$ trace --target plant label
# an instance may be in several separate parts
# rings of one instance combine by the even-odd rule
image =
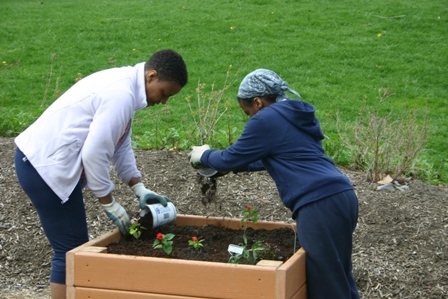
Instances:
[[[241,255],[243,253],[244,249],[244,247],[239,246],[232,244],[231,243],[228,247],[228,251],[230,254],[234,254]]]

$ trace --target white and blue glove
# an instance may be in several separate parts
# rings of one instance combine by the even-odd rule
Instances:
[[[172,202],[170,201],[172,200],[164,196],[162,196],[150,190],[146,189],[143,183],[139,182],[131,187],[131,188],[140,202],[140,207],[141,209],[145,209],[147,204],[151,204],[158,203],[162,204],[165,208],[167,206],[168,202]]]
[[[119,229],[121,234],[125,236],[129,234],[129,229],[131,225],[130,219],[127,213],[123,207],[112,197],[112,202],[108,204],[102,204],[103,207],[107,215]]]
[[[191,166],[196,169],[198,169],[202,167],[201,160],[201,158],[203,154],[205,151],[210,149],[209,145],[205,144],[206,145],[198,146],[194,146],[192,147],[192,151],[189,153],[188,158],[190,161]]]

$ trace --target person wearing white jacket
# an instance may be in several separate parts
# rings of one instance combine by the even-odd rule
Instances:
[[[131,145],[131,127],[135,112],[146,107],[167,102],[169,97],[178,93],[188,81],[187,69],[183,58],[173,50],[162,50],[153,54],[148,61],[131,66],[100,71],[84,78],[75,84],[59,98],[30,126],[15,139],[16,147],[15,163],[17,176],[20,184],[37,210],[42,226],[54,252],[50,280],[52,298],[65,298],[65,253],[70,250],[88,241],[86,217],[82,193],[82,188],[87,186],[99,200],[108,216],[124,235],[128,234],[130,220],[126,211],[114,198],[112,194],[114,187],[110,177],[110,163],[115,167],[118,178],[130,187],[139,200],[141,209],[148,203],[160,203],[166,206],[169,199],[145,188],[142,182]]]

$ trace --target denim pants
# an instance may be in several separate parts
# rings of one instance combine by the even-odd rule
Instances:
[[[26,160],[24,154],[18,149],[16,149],[15,160],[15,168],[20,185],[30,199],[37,211],[41,224],[54,252],[50,277],[50,282],[65,284],[66,270],[66,262],[65,258],[66,252],[88,241],[88,233],[85,210],[81,186],[79,182],[66,203],[62,204],[60,199],[49,187],[40,176],[30,162]]]
[[[358,213],[358,202],[357,197],[353,190],[348,190],[308,204],[299,209],[298,216],[296,220],[298,231],[298,237],[301,245],[306,252],[306,266],[308,299],[359,299],[359,293],[352,274],[352,235],[357,223]]]

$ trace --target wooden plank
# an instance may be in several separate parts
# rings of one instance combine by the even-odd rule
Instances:
[[[76,287],[84,287],[163,294],[180,295],[202,297],[208,297],[212,294],[219,294],[219,298],[234,299],[267,298],[275,298],[276,282],[276,272],[275,268],[257,267],[250,265],[241,265],[182,260],[163,258],[138,257],[112,254],[95,254],[87,252],[77,252],[75,258],[75,269],[76,275],[74,283]]]
[[[107,251],[107,247],[87,246],[88,243],[85,243],[85,244],[74,249],[66,253],[66,285],[69,286],[73,286],[75,278],[74,279],[75,273],[75,253],[78,252],[104,253],[108,252]],[[91,243],[96,243],[94,242],[88,242]]]
[[[75,293],[76,299],[206,299],[212,297],[190,297],[171,295],[166,295],[145,293],[133,292],[112,290],[96,289],[76,287]],[[72,299],[71,297],[66,299]]]
[[[81,251],[85,250],[90,247],[97,247],[106,248],[105,250],[101,250],[100,252],[107,252],[107,246],[112,243],[118,242],[122,236],[117,228],[107,232],[98,237],[87,242],[73,249],[66,253],[66,285],[70,286],[74,285],[75,268],[74,263],[75,265],[75,253]],[[93,249],[87,249],[88,251]]]
[[[282,261],[274,260],[260,260],[256,265],[256,266],[265,267],[272,267],[276,269],[282,265],[283,263]]]
[[[76,288],[72,285],[67,285],[66,288],[66,299],[76,299]]]
[[[66,285],[69,286],[74,286],[75,277],[77,273],[75,271],[75,253],[74,251],[70,251],[66,253]]]
[[[215,217],[207,217],[192,215],[185,215],[181,214],[176,217],[175,224],[178,225],[201,226],[208,224],[211,225],[216,225],[226,227],[233,229],[241,229],[240,219],[235,218]],[[246,222],[246,225],[249,227],[265,229],[270,230],[280,228],[290,228],[296,230],[296,223],[279,222],[259,221],[255,224],[252,222]]]
[[[278,269],[277,274],[277,279],[278,283],[276,293],[276,298],[291,298],[302,286],[306,284],[305,254],[305,252],[301,247],[298,252],[289,259]]]
[[[201,299],[205,297],[199,297],[167,295],[158,294],[142,293],[122,291],[97,289],[67,286],[67,299],[114,299],[123,298],[130,299],[154,299],[158,298],[163,299],[195,299]],[[308,299],[307,294],[306,283],[299,288],[299,289],[292,297],[286,299]],[[214,298],[209,296],[208,296],[205,298]],[[287,297],[278,298],[282,299]]]
[[[112,243],[118,242],[121,238],[122,237],[120,233],[119,232],[118,228],[115,229],[107,232],[96,238],[91,240],[76,248],[74,250],[75,252],[78,248],[91,246],[106,247]]]
[[[305,284],[289,299],[308,299],[307,292],[306,284]]]

